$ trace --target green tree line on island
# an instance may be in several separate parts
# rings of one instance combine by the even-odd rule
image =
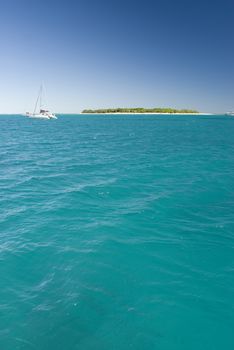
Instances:
[[[103,114],[108,113],[172,113],[170,114],[178,113],[194,114],[198,113],[198,111],[189,109],[184,109],[164,108],[110,108],[106,109],[86,109],[81,112],[83,113],[90,114],[95,113],[99,113]]]

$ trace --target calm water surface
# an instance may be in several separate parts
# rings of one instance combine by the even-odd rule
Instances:
[[[234,118],[222,116],[67,116],[63,115],[56,121],[29,120],[19,116],[0,116],[0,123],[0,350],[6,350],[167,350],[232,350],[234,346]]]

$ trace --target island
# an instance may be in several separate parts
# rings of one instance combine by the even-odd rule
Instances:
[[[157,108],[159,107],[153,108],[144,108],[138,107],[140,108],[117,108],[97,109],[86,109],[82,111],[82,114],[200,114],[197,110],[187,109],[164,108]]]

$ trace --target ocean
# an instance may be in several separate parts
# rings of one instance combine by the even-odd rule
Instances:
[[[0,116],[0,350],[6,350],[179,350],[207,350],[234,349],[234,118],[225,116],[115,115],[60,115],[58,120],[31,120],[18,116]]]

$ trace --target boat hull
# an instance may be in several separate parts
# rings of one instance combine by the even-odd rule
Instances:
[[[53,119],[57,119],[57,117],[55,115],[51,114],[46,114],[48,115],[42,114],[33,114],[27,113],[26,112],[25,117],[32,119],[48,119],[46,120]]]
[[[31,114],[24,115],[28,118],[33,119],[49,119],[49,117],[47,116],[32,114]]]
[[[57,119],[57,117],[55,115],[51,114],[50,116],[49,114],[49,119]]]

